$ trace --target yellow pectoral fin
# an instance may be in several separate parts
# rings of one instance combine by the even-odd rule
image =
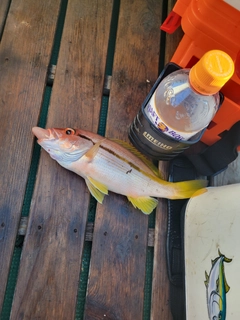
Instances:
[[[101,192],[98,188],[97,189],[87,177],[85,180],[85,181],[89,190],[92,195],[98,202],[102,204],[104,197],[106,193]]]
[[[97,153],[99,149],[101,144],[105,139],[104,139],[100,141],[95,144],[85,153],[83,157],[86,157],[89,162],[93,160]]]
[[[131,202],[134,207],[139,209],[145,214],[150,214],[156,207],[158,203],[158,200],[155,199],[150,197],[141,197],[135,198],[128,196],[128,200]]]

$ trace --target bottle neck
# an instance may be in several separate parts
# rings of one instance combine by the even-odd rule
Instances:
[[[195,88],[190,79],[189,77],[189,86],[190,88],[193,92],[202,96],[210,96],[214,94],[207,94],[204,92],[205,93],[200,92],[197,88]]]
[[[215,91],[213,86],[209,92],[198,83],[198,81],[192,79],[191,74],[192,69],[190,69],[189,74],[189,84],[191,88],[194,92],[203,96],[212,96],[218,93],[219,90],[215,88]]]

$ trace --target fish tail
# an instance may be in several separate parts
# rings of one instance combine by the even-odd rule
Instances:
[[[207,186],[208,182],[207,180],[189,180],[191,181],[177,182],[174,183],[173,182],[175,191],[173,195],[168,198],[171,199],[184,199],[199,195],[204,193],[208,190],[205,187]]]
[[[218,253],[220,258],[222,256],[223,257],[223,261],[229,263],[233,260],[229,258],[228,258],[223,254],[220,252],[220,249],[218,249]]]
[[[229,263],[233,260],[224,256],[224,262],[225,262]]]

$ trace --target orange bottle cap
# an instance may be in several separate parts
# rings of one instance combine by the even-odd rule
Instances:
[[[222,51],[218,50],[211,50],[204,54],[200,60],[191,68],[189,75],[189,79],[192,86],[196,91],[200,93],[205,95],[209,95],[217,93],[222,87],[232,76],[234,72],[234,64],[232,58],[226,53]]]

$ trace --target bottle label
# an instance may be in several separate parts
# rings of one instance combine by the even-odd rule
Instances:
[[[158,130],[174,139],[178,141],[182,141],[187,140],[199,131],[193,132],[180,132],[176,130],[164,122],[160,115],[157,112],[155,104],[155,93],[154,93],[151,98],[149,102],[145,108],[145,113],[149,119],[155,126]]]

